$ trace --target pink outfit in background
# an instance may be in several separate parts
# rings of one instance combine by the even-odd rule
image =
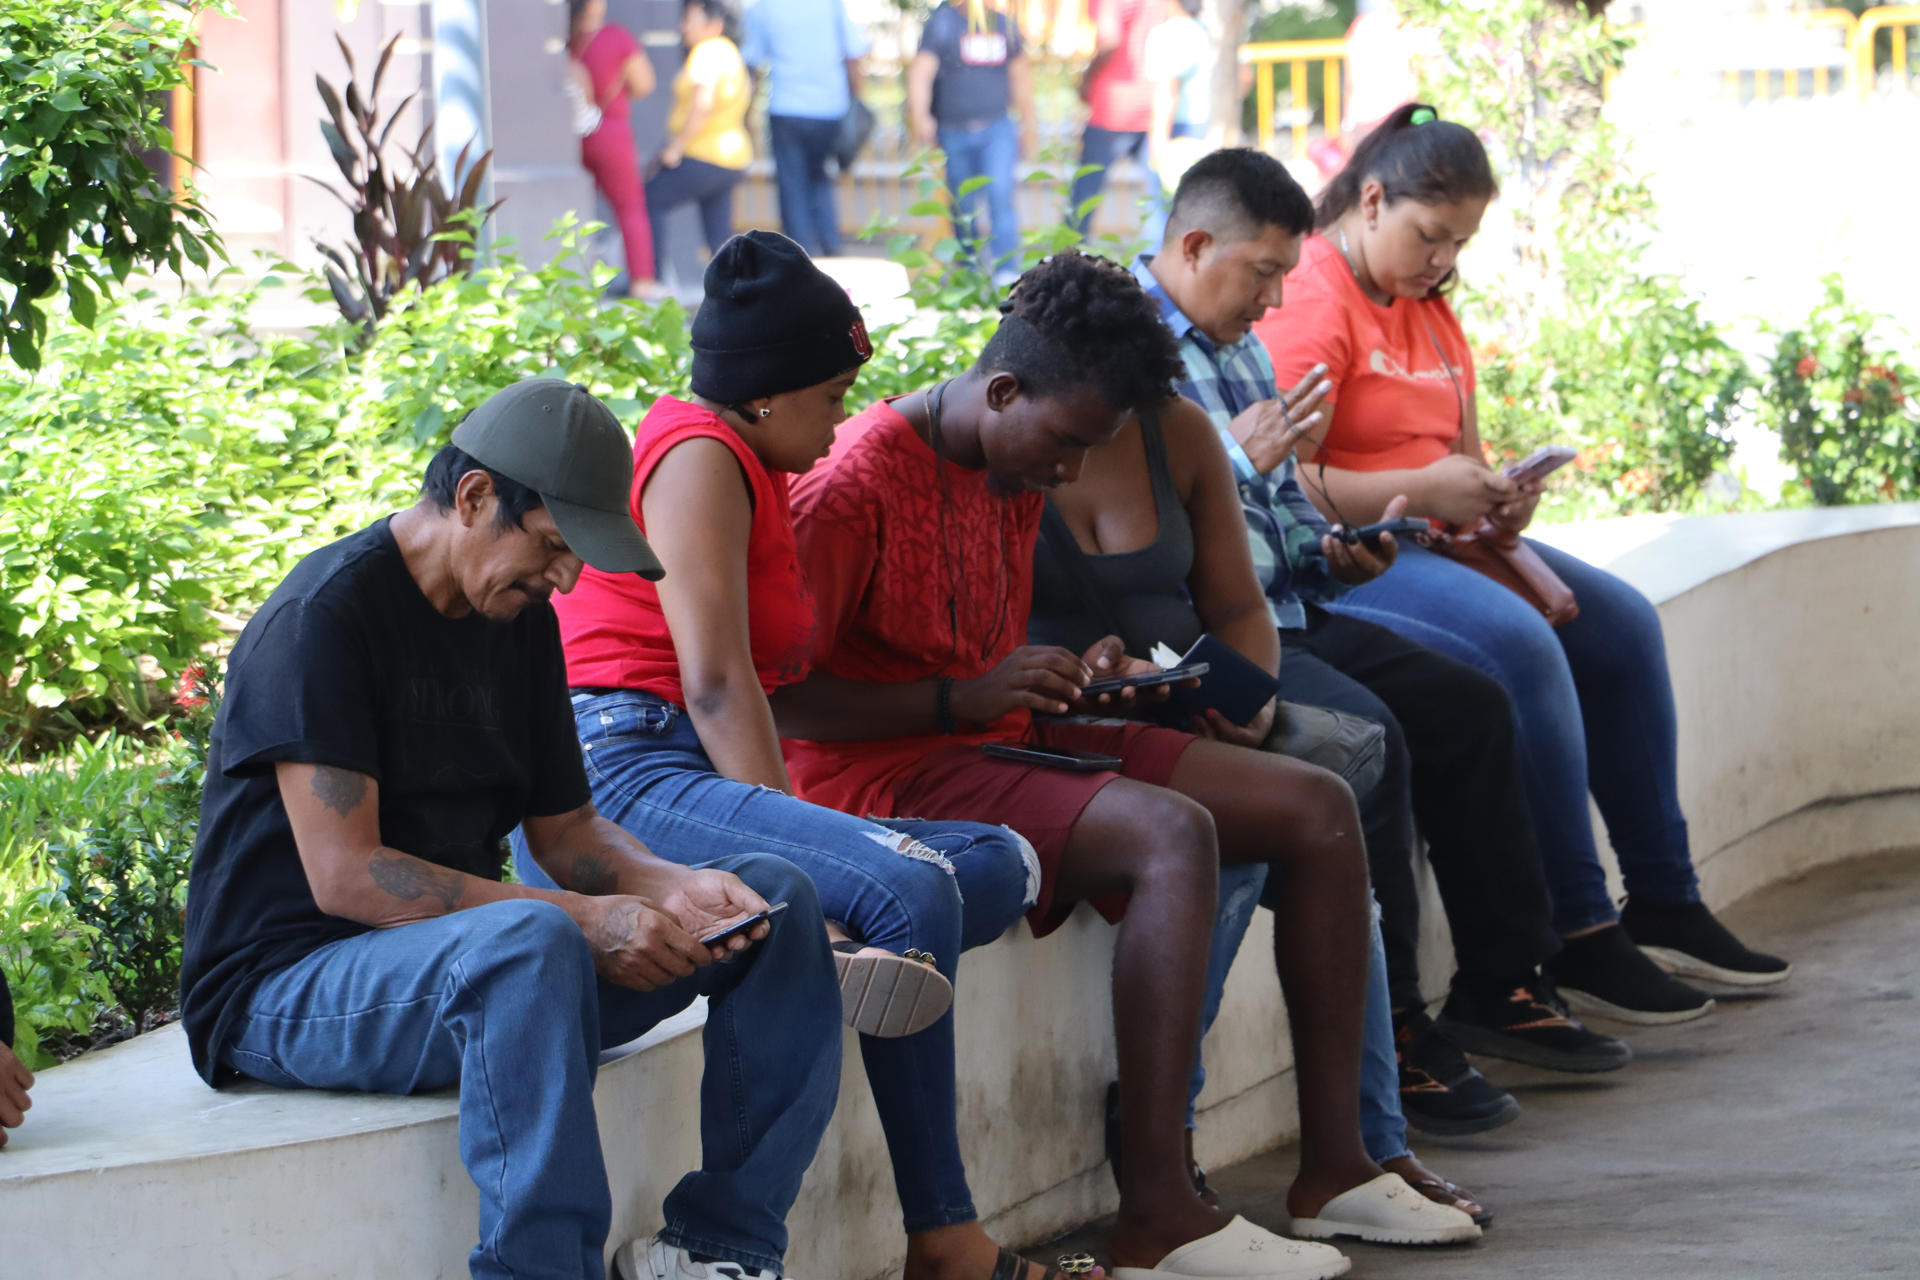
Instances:
[[[630,97],[625,87],[624,67],[631,56],[646,56],[635,39],[624,27],[610,23],[601,28],[578,55],[591,80],[593,100],[603,111],[600,127],[582,140],[580,160],[612,207],[623,243],[629,279],[635,281],[655,279],[653,238],[641,180],[637,148],[630,121]]]

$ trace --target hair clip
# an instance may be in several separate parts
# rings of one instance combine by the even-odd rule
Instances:
[[[1409,116],[1409,124],[1415,126],[1433,122],[1438,118],[1436,112],[1431,108],[1422,106],[1415,109]]]

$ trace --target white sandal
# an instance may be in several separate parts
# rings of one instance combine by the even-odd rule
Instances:
[[[1481,1229],[1466,1212],[1428,1199],[1393,1172],[1385,1174],[1333,1197],[1314,1218],[1293,1218],[1290,1228],[1296,1236],[1322,1240],[1347,1237],[1371,1243],[1409,1245],[1432,1245],[1470,1242],[1481,1238]]]
[[[1328,1280],[1345,1274],[1351,1266],[1350,1260],[1330,1246],[1285,1239],[1237,1215],[1225,1228],[1175,1249],[1152,1268],[1120,1267],[1111,1269],[1112,1280]]]

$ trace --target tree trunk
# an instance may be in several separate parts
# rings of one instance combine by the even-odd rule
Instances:
[[[1219,146],[1235,146],[1241,143],[1241,125],[1244,95],[1240,87],[1239,49],[1248,26],[1246,0],[1208,0],[1202,17],[1208,28],[1216,34],[1216,58],[1212,86],[1212,142]]]

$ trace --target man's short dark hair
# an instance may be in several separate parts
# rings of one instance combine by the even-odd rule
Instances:
[[[433,501],[437,510],[443,514],[453,509],[457,487],[461,479],[471,471],[483,471],[491,479],[497,502],[494,525],[497,530],[523,527],[524,514],[545,504],[538,492],[480,463],[455,445],[448,444],[436,453],[427,466],[422,487],[422,495]]]
[[[1219,241],[1234,241],[1256,237],[1275,225],[1294,235],[1305,235],[1315,228],[1313,203],[1282,163],[1257,149],[1229,148],[1212,152],[1190,167],[1177,186],[1168,221],[1165,243],[1172,243],[1188,230],[1206,230]]]
[[[1070,250],[1054,254],[1021,276],[1003,308],[1006,316],[976,362],[983,371],[1013,373],[1026,393],[1038,398],[1055,397],[1091,387],[1106,404],[1128,412],[1166,400],[1185,371],[1175,340],[1156,307],[1130,272],[1108,258]]]

